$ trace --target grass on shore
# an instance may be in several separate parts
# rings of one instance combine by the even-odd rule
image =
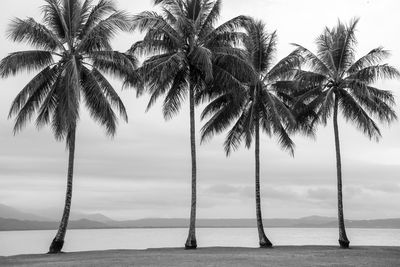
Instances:
[[[347,250],[329,246],[283,246],[270,249],[240,248],[221,247],[209,248],[200,248],[196,250],[186,250],[179,248],[168,248],[141,250],[119,250],[84,252],[64,253],[57,255],[23,255],[7,257],[0,257],[0,266],[105,266],[132,266],[136,267],[145,266],[170,266],[179,267],[200,266],[211,267],[209,266],[221,267],[258,266],[340,266],[400,266],[400,247],[354,247]]]

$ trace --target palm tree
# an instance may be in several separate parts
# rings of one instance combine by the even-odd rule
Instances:
[[[255,137],[255,192],[257,225],[259,237],[259,244],[261,248],[272,247],[272,244],[265,235],[262,218],[261,207],[260,184],[260,129],[270,136],[276,135],[282,148],[289,151],[293,156],[294,150],[294,144],[288,133],[296,128],[296,117],[289,106],[293,99],[288,94],[293,83],[290,79],[293,70],[299,63],[299,58],[294,53],[279,61],[276,65],[272,65],[276,51],[277,41],[276,32],[270,33],[266,32],[265,25],[260,21],[251,20],[246,27],[246,36],[243,43],[248,56],[247,61],[253,70],[253,74],[245,81],[243,87],[228,91],[215,98],[204,110],[201,118],[211,117],[202,129],[202,141],[206,140],[216,133],[221,133],[232,124],[234,125],[229,132],[224,144],[225,150],[227,155],[239,147],[242,141],[245,141],[246,147],[249,149]]]
[[[163,114],[165,118],[169,119],[179,112],[183,101],[189,96],[190,114],[190,135],[192,176],[191,174],[192,188],[189,234],[185,245],[185,249],[195,249],[197,245],[195,232],[196,212],[196,178],[197,174],[196,161],[195,115],[195,105],[206,98],[203,93],[207,90],[209,95],[222,84],[227,85],[237,83],[232,66],[237,65],[237,70],[243,63],[243,58],[241,54],[241,50],[233,48],[231,44],[239,40],[242,33],[234,31],[247,19],[241,16],[228,21],[218,27],[214,26],[220,14],[221,1],[201,0],[155,0],[154,4],[159,4],[162,10],[160,14],[148,11],[138,14],[134,19],[134,28],[146,33],[143,40],[133,45],[130,52],[144,54],[149,56],[138,71],[142,76],[145,87],[151,96],[148,106],[148,110],[160,96],[166,95],[163,106]],[[128,80],[126,81],[138,88],[138,83]]]
[[[50,125],[57,140],[65,140],[69,154],[66,196],[64,210],[58,231],[50,246],[49,253],[59,253],[62,249],[67,228],[71,205],[76,131],[79,115],[79,108],[82,94],[86,106],[90,113],[91,117],[105,127],[108,135],[112,136],[116,133],[117,121],[117,116],[114,109],[118,111],[124,120],[127,121],[127,115],[124,105],[113,87],[104,76],[102,72],[112,74],[120,77],[133,76],[136,61],[133,57],[112,50],[110,40],[118,30],[126,30],[130,27],[128,15],[122,11],[117,11],[113,2],[108,0],[100,0],[97,5],[93,5],[91,0],[87,0],[82,3],[78,0],[45,0],[46,4],[42,7],[44,19],[42,24],[31,18],[13,20],[9,28],[9,38],[13,41],[26,43],[32,45],[36,50],[14,52],[0,61],[0,74],[4,78],[26,70],[39,72],[20,92],[13,102],[8,117],[16,116],[14,133],[19,132],[32,117],[37,113],[36,126],[39,128],[45,125]]]
[[[395,103],[394,97],[390,91],[382,90],[371,85],[381,78],[394,78],[399,77],[399,72],[393,67],[386,64],[378,64],[384,59],[388,57],[389,53],[381,47],[373,49],[367,54],[355,61],[355,48],[356,44],[355,31],[359,19],[353,19],[348,26],[340,22],[332,29],[326,28],[316,41],[317,47],[317,55],[297,44],[297,52],[301,54],[304,60],[304,64],[308,69],[298,71],[296,77],[300,84],[307,85],[307,90],[299,100],[308,104],[311,109],[315,110],[317,117],[315,121],[326,125],[328,118],[333,114],[333,122],[336,154],[337,176],[338,210],[339,242],[341,248],[348,248],[350,243],[347,237],[345,229],[343,210],[342,178],[338,120],[339,110],[347,121],[354,123],[356,127],[369,137],[377,140],[382,136],[374,119],[389,123],[397,119],[396,114],[392,107]]]

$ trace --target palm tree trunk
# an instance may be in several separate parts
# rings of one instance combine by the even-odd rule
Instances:
[[[256,213],[257,225],[259,237],[259,244],[261,248],[268,248],[272,247],[272,244],[268,239],[265,234],[263,225],[261,208],[260,191],[260,148],[259,150],[260,142],[260,137],[259,120],[257,116],[255,124],[255,187],[256,209]]]
[[[64,242],[70,213],[71,205],[72,194],[73,184],[73,172],[74,164],[75,144],[75,140],[76,128],[74,127],[71,131],[69,138],[69,158],[68,167],[67,188],[66,193],[65,204],[62,218],[59,227],[58,231],[50,246],[49,251],[50,254],[60,253],[62,249]]]
[[[336,156],[337,174],[338,208],[338,216],[339,238],[339,243],[341,248],[349,248],[349,244],[350,242],[347,237],[345,227],[344,220],[343,207],[342,184],[341,158],[340,149],[339,135],[338,124],[338,99],[335,95],[334,112],[333,120],[335,140]]]
[[[195,116],[194,93],[194,88],[192,84],[190,86],[189,99],[190,97],[190,131],[191,153],[192,179],[191,184],[191,204],[190,223],[188,237],[184,247],[187,249],[196,249],[197,245],[195,229],[196,217],[196,176],[197,172],[196,163],[196,149],[195,126]]]

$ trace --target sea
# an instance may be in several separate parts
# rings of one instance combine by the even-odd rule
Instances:
[[[187,228],[153,228],[151,229],[100,229],[68,230],[65,240],[64,248],[65,252],[87,251],[133,249],[141,250],[151,248],[176,247],[183,247],[187,236]],[[5,256],[25,254],[39,254],[46,253],[56,231],[52,230],[41,230],[39,231],[0,231],[0,256]],[[268,237],[275,246],[328,245],[337,245],[338,233],[337,228],[265,228]],[[198,228],[196,234],[198,247],[257,247],[259,242],[256,228]],[[347,233],[352,246],[400,246],[400,229],[370,229],[348,228]]]

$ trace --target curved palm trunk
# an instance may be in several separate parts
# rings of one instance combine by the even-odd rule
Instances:
[[[336,152],[337,177],[338,202],[338,216],[339,238],[339,243],[341,248],[349,248],[349,244],[350,242],[347,237],[345,228],[343,210],[342,182],[341,160],[340,149],[339,135],[338,124],[338,99],[339,98],[335,97],[334,110],[333,122],[334,126],[335,144]]]
[[[195,116],[194,93],[194,89],[192,85],[190,85],[190,90],[189,94],[190,102],[190,130],[191,152],[191,164],[192,168],[191,195],[191,204],[190,223],[188,237],[184,247],[187,249],[196,249],[197,245],[195,229],[196,217],[196,176],[197,172],[196,163],[196,150],[195,127]]]
[[[272,244],[268,239],[265,234],[263,225],[261,208],[260,191],[260,152],[259,148],[260,144],[259,122],[258,118],[256,118],[255,127],[255,187],[256,209],[256,213],[257,225],[259,237],[259,243],[261,248],[268,248],[272,247]]]
[[[50,246],[49,251],[50,254],[59,253],[61,252],[63,246],[69,218],[71,206],[72,193],[73,185],[73,173],[74,163],[75,143],[75,139],[76,129],[74,128],[71,132],[69,147],[69,158],[68,167],[67,188],[66,193],[65,204],[62,218],[59,227],[58,231]]]

